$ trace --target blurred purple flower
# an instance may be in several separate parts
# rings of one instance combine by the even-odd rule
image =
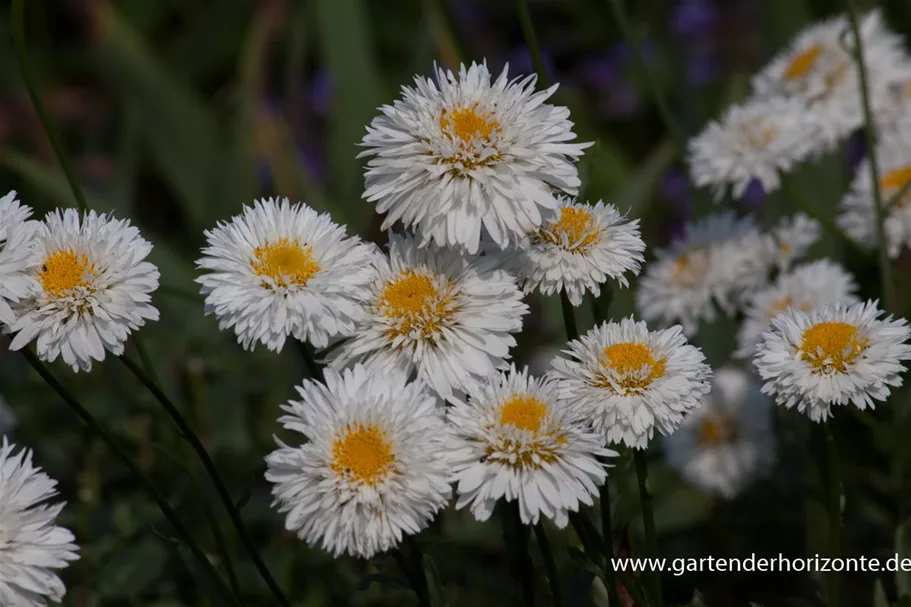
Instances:
[[[688,176],[683,168],[676,167],[670,170],[664,177],[660,186],[660,195],[665,199],[671,203],[678,215],[684,219],[688,219],[691,209],[692,203],[692,186]]]
[[[328,184],[328,173],[326,160],[322,151],[318,146],[311,142],[301,142],[298,147],[298,158],[301,163],[309,175],[311,177],[320,184],[324,186]]]
[[[756,208],[761,206],[765,202],[767,195],[762,185],[758,180],[754,179],[750,183],[745,192],[742,200],[751,208]]]
[[[683,37],[701,37],[707,34],[715,25],[718,15],[717,8],[711,0],[682,0],[673,11],[671,18],[671,26],[674,32]]]
[[[495,77],[500,74],[508,62],[510,77],[532,74],[536,72],[530,53],[527,47],[523,45],[512,49],[505,58],[501,57],[487,63],[491,72]],[[553,59],[545,50],[542,50],[542,57],[549,79],[553,82],[557,81]]]
[[[328,115],[331,105],[334,89],[334,84],[331,76],[326,70],[320,70],[313,78],[310,83],[307,94],[310,107],[314,114],[321,117]]]
[[[696,86],[708,84],[718,78],[720,71],[717,61],[712,57],[695,57],[686,62],[686,77],[689,84]]]
[[[865,158],[867,149],[863,133],[858,132],[851,136],[848,141],[846,148],[846,152],[848,168],[853,172],[856,171],[861,161]]]

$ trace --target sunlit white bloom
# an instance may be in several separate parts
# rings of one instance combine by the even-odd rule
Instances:
[[[0,537],[4,538],[0,546],[0,604],[12,607],[45,607],[49,601],[60,603],[66,593],[66,587],[56,572],[79,558],[74,536],[69,530],[55,523],[65,504],[47,501],[57,496],[56,482],[33,464],[31,451],[23,450],[14,453],[15,447],[4,437],[0,452]]]
[[[636,296],[637,311],[646,320],[665,326],[680,323],[688,336],[696,333],[700,321],[713,321],[717,316],[716,306],[726,314],[732,313],[740,299],[760,286],[768,279],[767,244],[757,225],[748,216],[739,220],[732,211],[705,217],[684,226],[684,234],[670,244],[668,248],[657,251],[655,261],[648,264],[639,280]]]
[[[778,271],[786,271],[792,266],[794,262],[805,257],[810,247],[818,241],[821,235],[821,226],[818,221],[810,218],[802,213],[798,213],[793,216],[781,218],[778,226],[765,236],[769,252],[769,266],[777,267]]]
[[[290,446],[279,441],[279,448],[266,457],[266,479],[273,484],[274,506],[287,515],[284,527],[311,545],[318,545],[337,556],[344,552],[365,559],[395,547],[405,534],[417,534],[450,499],[449,429],[437,399],[419,382],[409,382],[403,372],[369,373],[361,364],[341,372],[325,369],[325,384],[306,379],[297,390],[301,399],[281,406],[287,414],[279,420],[286,430],[301,433],[305,440],[301,446]]]
[[[854,41],[846,17],[839,15],[808,26],[798,33],[789,46],[754,77],[753,86],[757,95],[765,98],[784,96],[802,100],[818,119],[820,126],[819,149],[826,149],[861,126],[864,121],[859,75],[853,55]],[[886,28],[878,11],[872,11],[862,18],[860,27],[869,96],[873,107],[880,107],[885,101],[893,84],[905,76],[907,70],[901,38]]]
[[[151,294],[158,288],[159,272],[154,265],[145,260],[153,247],[128,220],[118,220],[108,215],[88,211],[82,217],[74,208],[48,214],[31,241],[39,264],[31,269],[29,275],[36,287],[30,295],[12,306],[17,319],[11,328],[16,334],[10,346],[12,350],[19,350],[35,339],[40,360],[51,362],[60,357],[76,371],[90,371],[93,360],[102,361],[107,351],[119,357],[131,332],[143,326],[147,320],[158,320],[159,312],[151,303]]]
[[[876,400],[885,400],[893,387],[901,386],[902,361],[911,359],[911,347],[906,343],[911,333],[906,319],[881,318],[884,313],[877,308],[877,301],[849,305],[838,303],[815,308],[808,313],[791,307],[773,319],[770,330],[763,334],[752,361],[765,383],[763,392],[774,395],[776,402],[789,408],[795,407],[814,421],[824,421],[831,413],[831,406],[853,404],[860,409],[873,408]]]
[[[357,320],[363,316],[362,305],[374,276],[374,264],[380,253],[356,237],[347,237],[345,228],[334,223],[328,213],[321,214],[303,203],[291,205],[287,198],[255,201],[254,207],[245,206],[242,213],[206,232],[208,243],[197,266],[209,272],[197,279],[206,298],[206,313],[217,315],[220,329],[233,328],[242,346],[250,350],[258,341],[273,351],[280,351],[288,337],[312,343],[317,348],[325,348],[330,338],[352,334]]]
[[[482,225],[501,248],[541,226],[543,220],[554,215],[557,204],[555,192],[577,195],[580,182],[574,162],[591,143],[567,143],[575,137],[567,108],[545,103],[558,86],[535,92],[536,76],[508,80],[507,69],[494,81],[485,64],[462,67],[457,75],[440,68],[435,71],[436,79],[415,76],[415,88],[403,87],[401,98],[379,110],[383,113],[372,121],[361,144],[369,148],[360,155],[370,157],[367,167],[364,198],[376,204],[377,213],[386,214],[383,230],[399,221],[406,226],[415,226],[422,235],[421,247],[431,241],[440,246],[459,246],[471,253],[478,252]]]
[[[645,449],[655,430],[665,435],[672,433],[687,414],[697,407],[710,388],[711,369],[705,364],[702,352],[687,342],[679,325],[665,330],[649,331],[645,322],[635,322],[632,317],[616,322],[608,322],[595,327],[578,340],[571,341],[566,352],[571,358],[556,357],[553,363],[559,397],[581,410],[596,430],[604,435],[608,443],[623,443],[631,448]]]
[[[742,198],[750,184],[754,180],[761,184],[765,192],[772,192],[780,188],[780,173],[786,173],[810,155],[817,146],[819,123],[800,99],[776,98],[751,100],[745,104],[728,108],[720,121],[713,121],[698,135],[688,142],[690,176],[698,187],[711,186],[716,200],[720,200],[729,186],[734,199]]]
[[[496,245],[488,251],[488,255],[497,256],[502,260],[503,267],[517,276],[526,293],[537,291],[545,295],[564,292],[575,307],[581,305],[585,293],[589,292],[597,297],[600,293],[600,285],[613,278],[621,286],[628,286],[627,272],[637,275],[644,258],[642,254],[645,248],[638,229],[639,220],[628,221],[615,207],[599,201],[593,206],[560,197],[559,218],[555,221],[546,221],[540,230],[501,252]]]
[[[762,334],[768,330],[772,318],[791,307],[808,312],[818,306],[840,302],[851,304],[857,301],[856,295],[857,287],[852,276],[836,263],[823,259],[798,266],[789,272],[781,274],[777,277],[774,284],[755,293],[750,299],[745,310],[745,317],[738,332],[736,358],[748,359],[752,357]]]
[[[23,205],[17,200],[15,190],[0,198],[0,330],[5,325],[12,325],[16,319],[10,304],[14,304],[34,292],[37,288],[32,275],[40,262],[31,243],[34,234],[38,226],[38,222],[28,219],[32,211],[28,206]]]
[[[724,367],[716,371],[713,378],[711,393],[705,397],[701,406],[685,419],[674,433],[664,439],[663,443],[668,465],[678,471],[690,483],[703,492],[731,499],[741,492],[760,475],[766,473],[775,460],[775,437],[772,426],[771,399],[760,392],[761,384],[744,371],[733,367]]]
[[[904,142],[897,139],[892,139],[877,147],[877,164],[879,171],[879,191],[884,207],[884,219],[883,226],[887,252],[890,258],[896,258],[904,248],[911,246],[911,140]],[[854,240],[867,247],[877,247],[875,203],[869,160],[865,158],[859,165],[850,189],[841,201],[841,212],[837,219],[838,225]]]
[[[496,261],[490,258],[465,256],[455,249],[419,248],[413,236],[391,235],[388,258],[382,257],[378,264],[378,274],[371,287],[364,317],[357,325],[355,334],[329,354],[329,364],[338,369],[361,361],[373,372],[382,374],[396,370],[415,375],[427,384],[443,399],[452,400],[471,390],[477,381],[483,380],[497,370],[507,368],[510,348],[516,343],[512,334],[521,331],[523,315],[529,311],[514,278],[504,270],[496,268]]]
[[[554,382],[549,379],[537,379],[528,375],[527,369],[520,372],[513,367],[508,372],[492,377],[471,394],[468,404],[458,404],[448,409],[447,415],[455,431],[450,452],[458,496],[457,509],[469,505],[474,516],[480,521],[486,521],[491,515],[498,500],[518,501],[522,523],[536,525],[541,515],[552,520],[559,527],[566,527],[569,512],[577,512],[582,504],[590,505],[607,475],[604,464],[597,459],[619,455],[614,451],[603,448],[603,436],[589,430],[587,421],[579,412],[558,399]]]

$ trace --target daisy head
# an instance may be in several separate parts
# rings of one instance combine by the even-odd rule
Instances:
[[[554,192],[576,195],[580,182],[574,162],[591,143],[567,143],[575,138],[567,109],[545,103],[557,86],[535,93],[536,76],[508,80],[507,69],[494,80],[485,64],[462,67],[457,75],[438,67],[434,79],[416,76],[414,87],[402,87],[402,97],[391,106],[385,106],[367,129],[362,156],[368,156],[364,198],[375,203],[377,212],[386,214],[383,230],[400,221],[405,227],[414,226],[423,235],[422,246],[428,242],[467,249],[470,253],[478,252],[482,226],[501,247],[540,227],[544,217],[553,215],[557,205]]]
[[[818,241],[821,235],[821,226],[818,221],[810,218],[801,212],[791,216],[781,218],[778,226],[765,236],[767,244],[770,267],[776,267],[780,271],[787,271],[795,261],[805,257],[810,248]]]
[[[730,107],[719,121],[714,121],[688,143],[688,158],[691,176],[695,184],[700,187],[711,186],[716,200],[720,200],[729,186],[734,199],[742,198],[751,182],[756,181],[761,184],[765,192],[772,192],[780,188],[780,173],[786,173],[808,156],[817,147],[818,133],[818,122],[800,99],[778,97],[752,100],[743,105]]]
[[[789,408],[795,407],[814,421],[825,421],[831,412],[831,406],[852,403],[860,409],[873,408],[875,400],[885,400],[891,388],[901,386],[902,361],[911,359],[911,347],[906,343],[911,333],[906,320],[883,317],[875,302],[869,301],[865,303],[847,304],[839,303],[816,307],[808,313],[793,307],[774,317],[770,330],[763,334],[752,361],[765,383],[763,392],[774,395],[776,402]]]
[[[310,342],[317,348],[324,348],[332,337],[348,335],[354,331],[355,321],[363,315],[362,305],[374,276],[374,263],[379,253],[356,237],[347,237],[345,228],[334,223],[328,214],[320,214],[302,203],[292,204],[287,200],[269,199],[255,202],[253,207],[245,206],[242,214],[206,233],[208,243],[197,266],[208,272],[197,279],[206,298],[206,313],[217,315],[220,329],[233,328],[242,346],[250,350],[258,341],[273,351],[280,351],[288,337]]]
[[[521,520],[526,524],[537,524],[541,515],[554,521],[558,527],[566,527],[568,513],[578,511],[581,504],[593,505],[592,498],[606,478],[605,464],[598,459],[618,454],[603,447],[603,437],[589,430],[585,419],[558,398],[554,381],[529,377],[527,369],[520,372],[513,367],[507,372],[494,376],[472,393],[467,404],[457,404],[446,411],[454,433],[451,450],[452,465],[459,497],[456,507],[471,506],[472,513],[480,521],[488,520],[498,500],[518,501]]]
[[[767,279],[767,245],[759,229],[749,217],[739,219],[732,211],[705,217],[684,226],[684,234],[666,248],[657,252],[655,261],[648,264],[638,282],[636,297],[637,310],[645,320],[667,326],[680,323],[687,335],[695,335],[700,321],[713,321],[717,316],[717,307],[727,314],[733,313],[737,302],[746,294],[753,291]]]
[[[571,341],[565,352],[570,358],[556,357],[552,363],[559,397],[580,410],[596,430],[604,435],[609,444],[623,443],[631,448],[645,449],[655,430],[665,435],[672,433],[688,413],[698,406],[703,396],[708,393],[711,370],[704,362],[704,356],[700,350],[687,343],[680,326],[658,331],[649,331],[645,322],[637,322],[632,317],[616,322],[609,322],[595,327],[577,341]]]
[[[56,519],[64,507],[64,503],[51,503],[47,501],[57,496],[56,482],[33,464],[31,451],[22,450],[14,452],[16,448],[4,437],[0,451],[0,536],[4,537],[0,549],[0,604],[25,607],[44,607],[48,601],[60,602],[66,594],[66,588],[56,572],[79,558],[74,536],[69,530],[56,524]]]
[[[818,117],[821,147],[828,147],[863,124],[863,107],[859,89],[860,81],[853,54],[854,42],[846,16],[840,15],[811,25],[799,32],[789,46],[753,78],[754,91],[761,97],[786,96],[801,100]],[[907,74],[901,38],[886,28],[878,11],[872,11],[862,18],[860,27],[869,96],[873,107],[881,106],[889,95],[891,84]]]
[[[378,274],[370,287],[364,317],[357,325],[355,334],[330,353],[328,363],[338,370],[354,362],[362,362],[373,371],[381,373],[397,370],[410,374],[414,373],[444,399],[452,399],[455,393],[469,392],[476,382],[507,366],[510,348],[516,344],[512,334],[521,331],[523,315],[529,311],[514,278],[504,270],[495,268],[495,260],[463,256],[459,251],[419,247],[412,236],[391,235],[388,258],[383,257],[378,265]]]
[[[826,259],[799,265],[791,271],[779,275],[773,284],[754,293],[747,303],[745,310],[745,317],[738,332],[736,358],[751,359],[762,334],[768,330],[772,318],[789,308],[793,308],[808,312],[817,306],[840,302],[847,303],[856,303],[857,286],[852,276],[839,265]]]
[[[298,447],[279,442],[279,448],[266,457],[266,479],[274,484],[273,494],[280,513],[287,513],[285,526],[311,545],[319,545],[336,556],[345,553],[366,559],[395,547],[405,534],[418,534],[451,497],[449,447],[449,431],[439,401],[418,382],[408,382],[406,375],[396,372],[381,374],[369,373],[361,364],[340,373],[326,368],[324,384],[307,380],[297,389],[301,398],[281,407],[287,414],[279,420],[287,430],[301,433],[306,441]]]
[[[159,273],[156,267],[145,260],[153,247],[128,220],[116,220],[111,216],[90,211],[81,216],[74,208],[49,213],[39,226],[33,240],[37,263],[28,274],[37,288],[13,306],[16,320],[11,328],[16,334],[9,348],[18,350],[37,338],[37,354],[41,360],[51,362],[60,357],[75,370],[91,371],[92,361],[103,361],[106,350],[119,357],[131,332],[143,326],[147,320],[157,320],[160,314],[151,304],[151,295],[158,287]]]
[[[541,229],[502,252],[495,246],[488,251],[489,255],[501,257],[504,266],[517,276],[526,293],[538,292],[548,295],[565,291],[574,306],[581,305],[585,293],[589,292],[598,297],[601,285],[611,278],[624,288],[628,283],[625,273],[638,274],[642,262],[645,245],[641,238],[637,220],[629,221],[613,206],[598,201],[594,206],[577,202],[565,197],[560,197],[559,215],[555,221],[546,221]]]
[[[703,492],[731,499],[737,495],[774,463],[776,443],[772,425],[771,399],[760,392],[761,384],[745,371],[734,367],[725,367],[716,371],[713,377],[711,393],[704,397],[702,405],[684,420],[676,432],[663,439],[664,450],[669,466],[675,469],[690,483]]]
[[[877,156],[879,172],[878,188],[884,207],[884,221],[883,226],[887,251],[890,258],[896,258],[904,248],[911,247],[911,140],[894,137],[877,146]],[[850,189],[841,201],[841,212],[836,222],[852,239],[868,247],[877,246],[875,202],[869,159],[864,159],[859,165]]]
[[[5,325],[13,325],[15,317],[11,306],[25,298],[37,288],[34,278],[34,271],[40,262],[32,245],[32,238],[38,226],[38,222],[28,219],[33,211],[27,206],[23,205],[17,200],[15,190],[0,198],[0,329]]]

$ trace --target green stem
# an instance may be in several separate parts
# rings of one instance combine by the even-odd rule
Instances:
[[[658,558],[658,546],[654,519],[653,502],[648,486],[648,470],[646,452],[641,449],[634,449],[633,454],[637,475],[646,543],[649,558]],[[656,607],[663,607],[663,598],[659,571],[652,571],[648,574],[651,579],[653,600]]]
[[[309,377],[315,381],[323,381],[323,374],[321,366],[317,363],[309,349],[305,343],[298,340],[294,340],[300,354],[308,371]]]
[[[509,554],[510,569],[521,593],[524,607],[534,607],[533,569],[528,548],[527,530],[521,519],[518,499],[511,502],[503,502],[504,507],[501,513],[501,522],[504,540]]]
[[[421,551],[412,536],[405,535],[402,542],[410,549],[411,557],[410,559],[401,546],[395,548],[390,552],[402,571],[408,579],[418,599],[419,604],[425,607],[430,607],[429,595],[426,577],[423,570]]]
[[[101,423],[97,421],[85,407],[73,396],[65,388],[37,357],[32,351],[25,347],[21,352],[31,366],[42,378],[83,421],[96,435],[100,437],[140,483],[148,494],[156,503],[180,539],[194,555],[211,578],[220,595],[231,605],[240,606],[239,600],[230,590],[190,533],[183,525],[164,497],[152,482],[133,461]]]
[[[574,309],[565,292],[561,292],[560,297],[562,314],[568,342],[569,341],[577,340],[579,336],[577,325],[575,317]]]
[[[424,0],[424,8],[434,32],[438,50],[443,61],[450,69],[457,70],[462,62],[462,56],[454,30],[441,0]]]
[[[609,487],[609,481],[605,477],[605,481],[600,490],[600,510],[602,525],[602,535],[604,542],[604,568],[606,579],[608,596],[610,605],[618,604],[619,600],[615,573],[612,560],[614,556],[613,529],[610,492]]]
[[[654,99],[665,126],[678,147],[678,153],[682,154],[686,152],[687,140],[683,129],[672,113],[666,96],[649,68],[641,51],[641,44],[633,32],[621,0],[608,0],[608,4],[624,38],[633,55],[637,70],[645,83]]]
[[[520,21],[523,33],[538,79],[539,83],[542,88],[548,88],[550,85],[550,80],[548,76],[535,30],[528,5],[527,0],[517,0]]]
[[[563,603],[558,576],[553,556],[547,535],[542,523],[538,523],[534,528],[537,541],[543,559],[549,582],[553,602],[555,607],[562,607]]]
[[[839,228],[831,217],[818,209],[796,188],[792,185],[788,179],[784,178],[781,181],[781,188],[783,193],[802,211],[821,225],[823,229],[839,240],[847,244],[858,253],[864,257],[869,257],[870,252],[857,242],[849,237]]]
[[[883,305],[886,311],[894,313],[894,287],[892,279],[892,268],[887,249],[884,228],[884,218],[885,210],[879,185],[880,184],[876,150],[876,140],[869,97],[868,78],[864,57],[863,43],[858,22],[857,11],[854,0],[846,0],[848,18],[855,44],[855,55],[860,81],[860,89],[864,115],[864,130],[874,203],[875,221],[881,286],[883,293]]]
[[[834,559],[840,557],[841,551],[841,506],[842,500],[841,481],[838,468],[838,456],[832,431],[828,423],[824,423],[825,462],[827,482],[829,529],[829,556]],[[828,575],[828,607],[835,607],[839,606],[839,577],[837,572],[831,569]]]
[[[13,44],[19,68],[25,85],[33,105],[74,194],[78,208],[82,211],[86,211],[88,207],[83,191],[76,178],[68,157],[64,150],[59,137],[40,98],[29,64],[25,35],[24,0],[13,0],[11,11],[11,20]]]
[[[198,437],[178,409],[163,392],[142,370],[137,364],[122,355],[119,359],[155,397],[178,427],[184,439],[188,441],[203,465],[228,513],[230,519],[262,578],[266,583],[276,600],[285,607],[290,607],[290,603],[284,595],[262,560],[249,536],[235,505],[214,463]]]

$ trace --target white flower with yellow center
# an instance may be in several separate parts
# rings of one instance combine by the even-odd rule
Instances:
[[[854,41],[846,16],[840,15],[809,26],[797,34],[787,49],[774,59],[754,77],[753,86],[757,95],[764,98],[786,96],[803,101],[816,117],[821,128],[816,143],[819,150],[827,149],[863,124],[864,118],[859,75],[853,55]],[[860,26],[870,99],[873,106],[878,107],[884,104],[892,85],[906,75],[902,39],[884,26],[879,11],[872,11],[862,18]]]
[[[765,236],[767,244],[770,269],[776,267],[781,272],[786,271],[792,266],[794,262],[805,257],[810,248],[820,239],[822,229],[820,223],[802,213],[798,213],[793,216],[781,218],[778,226]]]
[[[509,81],[506,68],[494,82],[485,64],[461,68],[458,76],[444,69],[436,69],[436,80],[417,76],[414,88],[402,87],[402,98],[380,109],[382,114],[373,120],[361,144],[368,149],[360,155],[368,157],[364,198],[376,204],[377,213],[386,214],[383,230],[400,221],[405,227],[414,226],[422,236],[422,246],[431,241],[440,246],[457,246],[477,253],[483,226],[494,241],[503,247],[540,227],[545,218],[552,216],[557,205],[554,192],[577,195],[580,182],[575,162],[590,143],[567,143],[574,138],[568,109],[543,103],[555,92],[557,85],[535,93],[535,75]]]
[[[904,142],[896,138],[877,146],[877,158],[879,173],[879,189],[884,207],[884,221],[883,225],[887,251],[890,258],[896,258],[904,248],[911,247],[911,140]],[[873,248],[877,246],[875,204],[869,160],[865,159],[859,165],[850,189],[841,201],[841,212],[837,219],[838,225],[853,239],[863,245]]]
[[[876,301],[849,305],[837,303],[815,308],[808,313],[791,307],[773,319],[770,330],[763,334],[752,361],[765,383],[763,392],[774,395],[776,402],[788,408],[796,407],[815,421],[824,421],[831,413],[831,406],[853,404],[860,409],[873,408],[875,400],[885,400],[891,388],[901,386],[902,361],[911,359],[911,347],[906,343],[911,333],[906,319],[883,318]]]
[[[250,350],[258,341],[273,351],[280,351],[289,336],[301,341],[309,341],[317,348],[324,348],[331,338],[353,334],[356,321],[363,316],[363,302],[374,279],[374,266],[380,252],[355,237],[347,237],[345,228],[333,223],[328,213],[321,214],[306,205],[277,199],[255,201],[254,207],[245,206],[242,214],[206,233],[209,246],[204,249],[197,266],[209,272],[197,279],[206,298],[206,313],[217,315],[220,329],[233,328],[242,346]]]
[[[775,459],[775,437],[772,425],[771,399],[760,392],[761,384],[745,371],[734,367],[725,367],[715,371],[711,393],[705,397],[701,406],[685,419],[674,433],[664,438],[663,443],[667,463],[700,491],[731,499],[743,491],[751,483],[769,470]]]
[[[16,191],[11,191],[0,199],[0,331],[4,325],[10,326],[16,321],[11,305],[28,296],[36,287],[32,273],[40,263],[32,244],[32,238],[38,227],[38,222],[28,219],[32,212],[31,208],[20,204],[16,197]]]
[[[575,410],[559,400],[553,380],[532,378],[526,369],[520,372],[513,368],[492,378],[472,393],[467,404],[458,404],[448,409],[447,416],[455,431],[450,452],[458,496],[457,509],[469,505],[476,520],[486,521],[491,515],[498,500],[518,501],[522,523],[536,525],[542,515],[561,527],[566,527],[569,512],[577,512],[582,504],[590,505],[607,475],[604,462],[597,459],[619,455],[603,447],[603,437],[588,429],[587,420]]]
[[[622,286],[629,286],[625,272],[637,274],[644,259],[643,254],[645,247],[638,228],[639,220],[628,221],[614,206],[598,201],[594,206],[573,201],[565,197],[560,197],[559,217],[554,221],[546,221],[540,230],[528,236],[519,243],[501,251],[495,246],[488,249],[487,254],[501,259],[504,267],[516,275],[527,294],[537,291],[545,295],[564,292],[575,307],[581,305],[585,293],[589,292],[596,296],[600,295],[600,285],[613,278]]]
[[[74,536],[69,530],[56,524],[56,520],[63,508],[65,503],[49,503],[57,495],[56,482],[33,464],[31,451],[23,450],[14,453],[15,447],[4,436],[0,452],[0,539],[0,604],[13,607],[45,607],[49,601],[60,603],[66,594],[66,588],[56,571],[64,568],[79,558]]]
[[[736,358],[747,359],[752,357],[762,334],[768,330],[772,318],[791,307],[807,312],[818,306],[840,302],[848,304],[852,304],[858,301],[856,296],[857,286],[852,276],[839,265],[826,259],[799,265],[791,271],[779,275],[773,284],[753,294],[746,306],[744,319],[738,332]]]
[[[48,213],[31,242],[39,263],[28,273],[35,287],[30,295],[12,306],[17,319],[10,329],[16,333],[9,348],[19,350],[37,338],[37,354],[41,360],[51,362],[60,357],[75,370],[91,371],[92,361],[103,361],[106,350],[119,357],[131,332],[143,326],[147,320],[158,320],[159,312],[151,303],[151,295],[158,287],[159,273],[156,267],[145,260],[153,247],[128,220],[117,220],[110,216],[89,211],[82,216],[74,209]]]
[[[669,247],[658,251],[655,261],[647,265],[638,282],[636,297],[637,312],[646,320],[667,327],[680,322],[687,336],[695,334],[701,321],[713,321],[717,316],[716,306],[726,314],[732,314],[738,301],[764,283],[768,275],[767,243],[753,220],[748,217],[738,219],[733,212],[709,215],[685,226],[683,236],[672,242]]]
[[[529,310],[514,279],[507,271],[495,268],[495,259],[466,257],[456,250],[441,250],[434,247],[420,249],[412,236],[391,235],[388,259],[383,256],[378,265],[378,274],[371,288],[364,318],[358,323],[355,334],[330,353],[329,364],[337,369],[361,361],[374,372],[385,373],[396,370],[415,375],[427,384],[443,399],[459,398],[498,369],[506,368],[510,349],[516,342],[512,334],[521,331],[523,315]]]
[[[405,373],[371,373],[359,364],[340,373],[326,368],[324,384],[306,379],[298,389],[301,401],[292,401],[282,407],[287,414],[279,420],[287,430],[301,433],[306,440],[301,446],[289,446],[279,441],[279,448],[266,457],[266,479],[273,484],[273,494],[280,513],[287,513],[285,527],[312,545],[318,545],[337,556],[345,552],[365,559],[395,547],[405,534],[417,534],[451,498],[449,449],[450,431],[438,401],[420,382],[408,382]]]
[[[602,433],[609,444],[623,443],[631,448],[645,449],[655,430],[665,435],[672,433],[687,414],[697,407],[710,388],[711,369],[705,363],[702,351],[688,344],[679,325],[665,330],[649,331],[645,322],[637,322],[631,317],[618,322],[609,322],[595,327],[576,341],[571,341],[566,352],[571,358],[556,357],[552,364],[557,382],[558,396],[580,410],[596,431]]]
[[[688,142],[688,163],[693,182],[700,187],[711,186],[716,201],[721,199],[730,185],[733,198],[741,199],[752,181],[757,180],[768,194],[780,188],[780,174],[789,171],[813,152],[820,128],[817,121],[800,99],[777,98],[752,100],[743,105],[733,106],[726,110],[720,121],[713,121],[698,135]]]

